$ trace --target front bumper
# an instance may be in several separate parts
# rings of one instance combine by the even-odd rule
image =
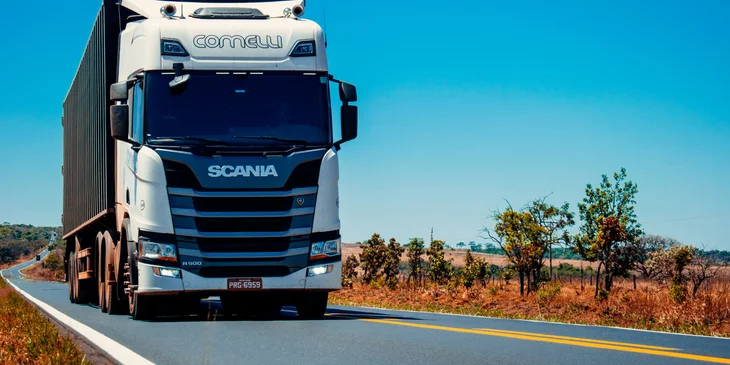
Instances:
[[[164,268],[168,267],[161,265],[138,263],[139,285],[135,292],[146,295],[188,293],[208,293],[213,295],[228,291],[228,278],[208,278],[202,277],[185,270],[181,270],[181,278],[166,277],[157,275],[153,272],[153,267]],[[309,266],[314,267],[324,265],[334,265],[331,272],[319,275],[307,277],[308,268],[304,268],[289,275],[281,277],[262,277],[263,291],[322,290],[332,291],[341,289],[341,283],[342,261],[330,262],[332,263]]]

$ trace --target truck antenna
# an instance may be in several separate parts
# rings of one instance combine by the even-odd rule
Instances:
[[[325,46],[326,48],[328,43],[327,40],[327,31],[326,12],[326,5],[324,5],[323,8],[324,27],[324,36]]]

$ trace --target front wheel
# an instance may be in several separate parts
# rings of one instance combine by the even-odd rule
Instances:
[[[328,296],[328,292],[316,292],[314,293],[305,293],[298,299],[296,305],[298,316],[303,319],[319,319],[323,318],[327,308]]]

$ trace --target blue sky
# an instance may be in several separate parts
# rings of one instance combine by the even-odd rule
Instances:
[[[631,180],[639,184],[637,215],[647,231],[714,248],[730,249],[730,240],[723,232],[730,224],[730,42],[730,3],[717,0],[694,4],[676,1],[615,1],[602,3],[573,1],[502,4],[465,0],[458,3],[309,0],[306,16],[320,22],[326,6],[330,69],[335,76],[359,86],[360,136],[341,149],[341,215],[344,240],[363,240],[375,231],[403,242],[414,236],[427,237],[433,225],[436,237],[451,242],[477,240],[481,226],[494,224],[487,218],[492,210],[505,208],[505,198],[516,206],[552,192],[549,202],[557,204],[567,201],[576,212],[587,182],[598,184],[601,176],[626,167]],[[44,12],[29,11],[27,5],[13,2],[3,5],[7,16],[0,24],[5,52],[0,62],[5,87],[0,88],[0,154],[2,158],[0,221],[60,225],[61,203],[61,106],[89,34],[100,1],[78,1],[66,9],[59,1],[42,1],[34,7]]]

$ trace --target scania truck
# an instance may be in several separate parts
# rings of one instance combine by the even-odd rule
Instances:
[[[82,58],[63,105],[63,238],[66,243],[65,268],[71,302],[97,305],[103,313],[126,314],[137,320],[199,309],[203,298],[219,297],[223,315],[276,315],[283,305],[295,306],[300,318],[323,318],[330,292],[341,288],[341,246],[338,185],[338,154],[342,144],[357,137],[357,88],[329,74],[325,37],[320,25],[303,17],[306,1],[202,0],[103,0]],[[334,128],[331,94],[340,98],[339,128]]]

